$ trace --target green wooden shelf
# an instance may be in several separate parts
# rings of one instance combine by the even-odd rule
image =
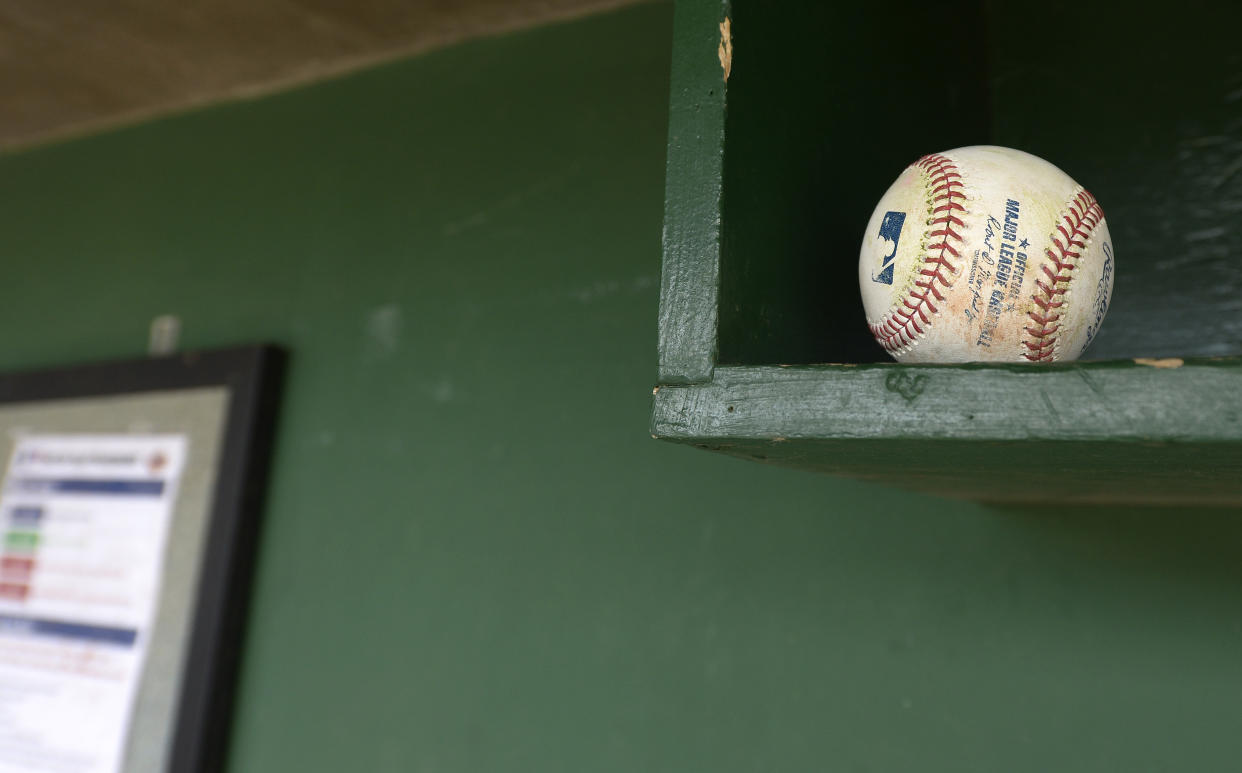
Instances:
[[[1129,13],[1122,19],[1104,9],[1051,6],[1036,20],[998,2],[959,6],[949,30],[932,9],[901,14],[821,3],[766,4],[758,0],[679,0],[675,17],[659,344],[660,364],[651,425],[653,436],[750,459],[872,480],[954,497],[993,501],[1242,504],[1242,292],[1242,170],[1242,65],[1233,59],[1232,31],[1242,27],[1242,10],[1215,10],[1211,18]],[[979,143],[1011,145],[1051,159],[1093,190],[1104,206],[1118,251],[1118,273],[1110,315],[1084,361],[1050,366],[991,365],[911,366],[894,364],[869,337],[855,280],[858,244],[874,203],[903,166],[924,153]],[[1132,44],[1156,33],[1166,42],[1157,53],[1142,53]],[[1053,33],[1071,13],[1079,33],[1072,41]]]

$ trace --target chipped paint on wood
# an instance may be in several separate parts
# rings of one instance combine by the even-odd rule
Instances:
[[[1135,358],[1134,362],[1138,364],[1158,368],[1177,368],[1184,365],[1184,359],[1175,358]]]
[[[723,79],[727,84],[731,71],[731,65],[733,53],[733,49],[731,35],[731,21],[728,16],[719,24],[720,34],[720,43],[718,49],[718,55],[723,72]]]

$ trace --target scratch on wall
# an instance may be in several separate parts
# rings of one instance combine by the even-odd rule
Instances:
[[[731,35],[731,21],[728,16],[719,25],[720,33],[721,37],[718,49],[718,54],[723,72],[723,80],[727,83],[730,75],[733,50]]]
[[[1183,235],[1183,240],[1187,242],[1208,241],[1213,240],[1228,234],[1228,228],[1221,226],[1207,228],[1189,232]]]
[[[1242,155],[1240,155],[1221,172],[1212,186],[1213,191],[1222,188],[1235,175],[1242,169]]]
[[[583,304],[588,304],[595,300],[620,293],[623,289],[627,289],[632,293],[640,292],[656,286],[657,283],[655,277],[648,275],[640,275],[630,280],[625,281],[614,279],[597,280],[589,286],[580,287],[570,291],[570,297]]]
[[[529,200],[540,195],[557,190],[579,174],[582,164],[575,163],[569,167],[546,176],[507,194],[501,198],[468,215],[443,223],[442,232],[445,237],[455,237],[466,231],[486,225],[495,216],[519,207]]]

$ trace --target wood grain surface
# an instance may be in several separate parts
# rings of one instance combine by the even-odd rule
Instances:
[[[670,79],[671,90],[663,245],[664,253],[660,310],[659,370],[661,383],[692,383],[708,379],[717,356],[718,290],[720,272],[726,67],[731,61],[730,0],[712,0],[699,3],[677,3],[674,21],[674,40]]]

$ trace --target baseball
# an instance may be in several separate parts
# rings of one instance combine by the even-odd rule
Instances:
[[[939,362],[1002,361],[1038,363],[1076,360],[1098,331],[1110,302],[1114,271],[1113,247],[1101,207],[1090,193],[1054,165],[1025,152],[996,146],[971,146],[925,156],[906,168],[883,196],[869,221],[860,252],[859,273],[861,293],[870,330],[881,346],[900,362]]]

